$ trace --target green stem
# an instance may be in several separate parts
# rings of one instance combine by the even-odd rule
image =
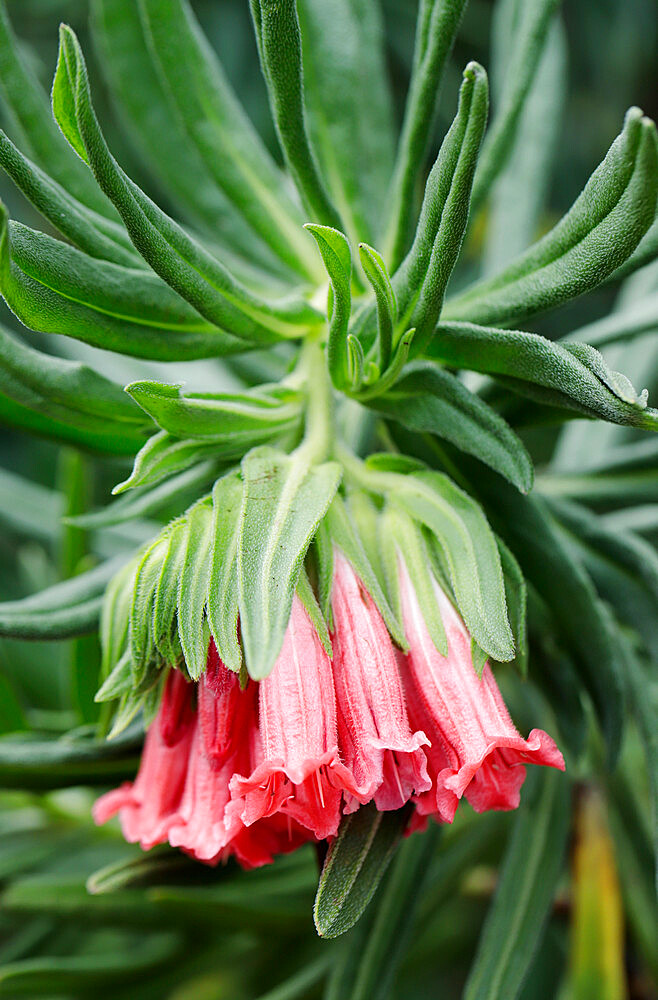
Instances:
[[[319,462],[327,458],[333,452],[334,432],[334,413],[333,392],[323,347],[317,336],[310,336],[303,342],[297,372],[306,395],[306,423],[304,437],[297,452],[304,452],[311,462]]]

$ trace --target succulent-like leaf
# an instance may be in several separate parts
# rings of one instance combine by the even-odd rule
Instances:
[[[441,321],[428,350],[431,356],[445,364],[503,377],[507,386],[541,401],[615,423],[650,429],[657,427],[656,410],[646,407],[646,396],[635,392],[629,382],[610,370],[599,352],[582,344],[556,343],[535,334],[479,326],[469,323],[445,323]]]
[[[242,461],[244,489],[237,563],[240,623],[246,666],[251,676],[258,680],[267,676],[274,665],[281,648],[303,559],[317,528],[334,496],[340,480],[340,467],[334,461],[315,466],[309,463],[303,451],[289,456],[270,448],[262,447],[249,452]]]
[[[397,268],[405,255],[413,233],[413,220],[414,190],[426,153],[432,130],[440,87],[444,71],[467,0],[422,0],[419,6],[411,81],[397,154],[391,193],[391,207],[385,242],[385,257],[393,270]]]
[[[126,386],[126,391],[156,422],[163,430],[178,438],[193,438],[246,449],[287,432],[299,429],[301,424],[301,395],[293,390],[276,386],[264,386],[239,394],[182,393],[181,386],[152,381],[139,381]]]
[[[500,559],[494,536],[481,508],[446,476],[436,472],[423,472],[404,477],[396,477],[395,487],[391,484],[391,501],[401,506],[415,519],[427,526],[436,538],[444,554],[455,599],[469,631],[480,647],[496,660],[507,661],[514,657],[514,642],[507,616],[503,576]]]
[[[228,269],[152,202],[124,173],[111,155],[97,121],[92,105],[86,67],[78,41],[69,27],[62,26],[60,33],[60,50],[53,90],[53,111],[67,139],[89,163],[99,184],[117,208],[137,249],[159,275],[208,320],[238,337],[256,342],[267,343],[279,338],[299,335],[300,328],[318,323],[318,314],[302,300],[271,304],[260,298],[234,279]]]
[[[419,332],[415,347],[418,351],[427,341],[441,311],[445,290],[460,250],[469,214],[471,186],[488,111],[488,85],[485,71],[476,63],[469,63],[464,71],[457,114],[445,138],[427,181],[421,214],[412,247],[394,276],[393,283],[398,299],[401,328],[415,327]]]
[[[557,225],[538,242],[496,275],[472,286],[445,305],[442,316],[444,321],[467,320],[482,324],[504,323],[509,325],[535,313],[552,308],[594,287],[616,270],[631,254],[654,220],[658,190],[658,141],[654,124],[635,107],[627,113],[622,131],[570,210]]]
[[[132,488],[156,484],[193,466],[207,461],[212,458],[219,458],[217,442],[206,442],[196,439],[185,439],[181,440],[170,435],[164,430],[151,437],[136,455],[132,472],[129,478],[114,487],[113,493],[118,494]],[[231,457],[237,458],[240,452],[239,445]]]
[[[288,194],[284,180],[233,92],[215,53],[203,35],[187,0],[139,0],[138,6],[148,52],[163,85],[165,99],[171,106],[170,115],[185,134],[184,142],[196,151],[207,174],[246,220],[253,232],[269,246],[279,258],[307,279],[314,276],[314,269],[309,266],[309,247],[301,228],[303,220],[298,208]],[[201,171],[193,164],[197,178]]]
[[[398,421],[413,431],[428,432],[445,439],[484,462],[511,482],[523,492],[529,492],[533,482],[533,469],[531,460],[522,442],[501,417],[482,400],[471,392],[453,375],[439,367],[422,362],[415,362],[407,367],[399,380],[385,393],[367,401],[368,406],[390,419]]]
[[[212,549],[215,524],[213,517],[212,503],[203,498],[186,513],[187,526],[187,543],[178,585],[178,604],[177,615],[178,631],[188,673],[193,680],[198,680],[206,668],[209,639],[209,631],[205,616],[212,561]]]
[[[128,403],[120,387],[83,364],[46,355],[23,344],[5,328],[0,327],[0,393],[11,402],[43,418],[45,430],[49,421],[57,422],[51,430],[54,436],[61,434],[65,440],[111,453],[130,454],[143,441],[146,425],[139,417],[139,411]],[[0,402],[0,417],[12,422],[10,410],[6,412]],[[21,427],[20,416],[14,420]]]
[[[4,132],[0,131],[0,165],[40,213],[60,232],[76,246],[91,256],[129,267],[143,267],[143,262],[132,245],[125,229],[120,223],[106,217],[86,206],[21,153]]]
[[[484,143],[481,157],[473,187],[473,206],[475,211],[485,198],[493,183],[504,167],[510,155],[528,95],[538,72],[543,52],[546,45],[550,25],[560,0],[541,0],[532,4],[519,6],[519,22],[500,100],[500,104]]]
[[[298,11],[303,41],[304,86],[309,131],[325,182],[340,212],[351,240],[374,240],[380,228],[381,206],[385,201],[393,164],[393,131],[392,104],[385,70],[384,33],[379,4],[366,0],[298,0]]]
[[[527,796],[517,817],[505,855],[496,893],[486,920],[464,992],[464,1000],[497,1000],[501,997],[516,1000],[539,942],[554,898],[556,884],[561,870],[569,829],[569,783],[563,774],[551,772],[533,775],[533,794]]]
[[[332,380],[337,388],[344,389],[350,385],[349,371],[348,330],[351,308],[351,292],[352,260],[349,242],[343,233],[330,227],[307,223],[306,227],[315,238],[330,280],[331,292],[328,309],[329,331],[327,354],[328,367]]]
[[[220,478],[214,485],[212,495],[214,526],[212,560],[207,603],[207,614],[209,626],[220,658],[229,670],[239,672],[242,665],[242,649],[240,643],[238,620],[239,616],[238,600],[237,556],[243,498],[243,484],[238,472]]]
[[[409,818],[409,807],[397,811],[380,812],[370,803],[342,819],[337,837],[332,841],[320,876],[314,909],[314,918],[317,931],[323,938],[334,938],[344,933],[356,923],[369,903],[395,851]]]
[[[319,172],[306,129],[303,80],[301,39],[296,0],[256,0],[250,5],[255,18],[259,53],[273,117],[286,163],[294,180],[312,222],[338,229],[342,228],[340,217],[330,200]]]
[[[8,305],[24,325],[39,332],[64,334],[95,346],[134,356],[165,360],[175,360],[214,356],[249,349],[244,342],[225,333],[205,320],[159,278],[145,271],[94,259],[64,243],[7,219],[5,207],[0,204],[0,291]]]

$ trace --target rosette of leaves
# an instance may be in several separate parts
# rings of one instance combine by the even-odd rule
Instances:
[[[571,992],[602,982],[612,998],[623,976],[623,941],[608,934],[601,962],[602,913],[627,918],[634,962],[656,972],[653,862],[658,784],[655,731],[658,484],[657,412],[647,404],[656,376],[658,142],[653,123],[635,107],[566,215],[549,223],[544,215],[563,98],[565,39],[556,0],[498,0],[493,21],[491,79],[476,61],[464,68],[451,126],[436,143],[437,99],[466,4],[461,0],[421,0],[402,128],[395,130],[381,11],[372,0],[251,0],[252,22],[278,146],[274,155],[255,129],[186,0],[92,0],[91,32],[103,79],[90,72],[76,32],[63,25],[50,106],[2,7],[0,93],[8,130],[0,134],[0,165],[30,203],[27,226],[1,208],[0,291],[12,315],[0,332],[0,420],[60,444],[57,492],[6,469],[0,477],[1,516],[11,538],[33,539],[46,555],[36,568],[20,548],[18,591],[0,605],[0,634],[20,666],[30,659],[21,640],[35,641],[27,682],[17,668],[2,680],[0,767],[7,817],[0,826],[0,869],[5,880],[0,995],[85,996],[106,988],[115,996],[257,996],[284,980],[272,997],[421,997],[424,977],[444,978],[453,940],[464,944],[456,973],[468,1000],[534,996],[563,979]],[[142,857],[111,834],[90,828],[88,791],[134,773],[142,729],[153,715],[168,668],[201,676],[211,635],[228,667],[261,679],[275,663],[296,590],[328,648],[332,543],[345,550],[380,607],[392,635],[405,646],[388,565],[398,543],[422,583],[431,565],[471,630],[477,663],[496,662],[517,709],[553,716],[573,774],[588,788],[571,802],[567,778],[535,775],[518,816],[461,819],[451,830],[399,842],[406,817],[364,809],[347,818],[318,875],[313,856],[303,851],[259,874],[203,868],[167,849]],[[608,315],[583,326],[564,305],[598,287],[619,293]],[[466,873],[499,869],[498,884],[479,938],[488,889]],[[101,107],[105,84],[120,115],[127,147]],[[318,941],[308,927],[314,892],[316,928],[327,938],[349,931],[340,942]],[[569,884],[573,911],[567,926],[560,887]],[[565,849],[572,827],[578,844],[571,872]],[[272,978],[271,958],[288,955]]]

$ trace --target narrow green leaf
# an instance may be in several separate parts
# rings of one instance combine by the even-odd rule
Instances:
[[[129,267],[140,267],[144,264],[132,245],[124,227],[87,207],[25,156],[0,129],[0,164],[17,186],[43,216],[61,233],[80,249],[91,256]]]
[[[502,266],[522,252],[537,238],[543,212],[546,208],[552,171],[557,152],[562,115],[566,97],[567,55],[566,32],[558,15],[552,19],[533,81],[523,106],[512,148],[506,163],[491,189],[488,206],[483,276],[495,274]],[[505,75],[514,56],[516,33],[513,22],[518,23],[520,11],[532,9],[512,0],[494,7],[494,23],[497,29],[492,40],[492,64],[491,71],[494,107],[502,96],[503,85],[497,90],[495,85],[498,75]]]
[[[313,224],[306,224],[305,228],[309,230],[316,240],[321,255],[329,275],[332,293],[328,310],[328,316],[330,325],[327,352],[329,370],[333,381],[337,388],[346,388],[349,384],[348,347],[347,332],[351,311],[351,287],[352,261],[349,243],[343,233],[330,227]]]
[[[399,380],[387,392],[365,402],[368,406],[390,419],[397,420],[413,431],[428,432],[443,438],[487,464],[523,492],[528,492],[533,486],[533,469],[531,460],[522,442],[503,419],[481,399],[472,393],[453,375],[437,366],[417,361],[408,366]]]
[[[514,1000],[518,996],[541,938],[554,897],[556,884],[561,872],[569,828],[569,783],[563,774],[549,771],[531,776],[535,788],[527,787],[524,792],[524,801],[516,819],[511,839],[507,848],[496,893],[488,914],[463,995],[465,1000]]]
[[[220,658],[227,668],[239,673],[242,663],[242,651],[239,639],[238,624],[238,598],[237,555],[243,495],[243,484],[238,472],[219,478],[213,488],[212,496],[213,508],[213,552],[207,602],[207,615],[211,633]]]
[[[383,260],[376,250],[362,242],[359,246],[359,255],[364,272],[375,293],[376,301],[378,329],[378,359],[380,371],[384,372],[388,367],[393,346],[394,330],[397,321],[398,311],[395,293],[387,270]]]
[[[178,589],[178,609],[177,613],[178,631],[188,672],[192,680],[198,680],[206,667],[208,653],[209,635],[205,614],[210,578],[214,523],[212,504],[205,498],[196,504],[185,514],[188,525],[186,549]]]
[[[49,112],[47,98],[18,44],[10,24],[3,1],[0,8],[0,94],[5,105],[20,132],[30,156],[64,188],[85,204],[105,215],[114,216],[111,206],[99,191],[87,169],[68,148]]]
[[[184,131],[186,144],[191,143],[213,181],[246,219],[251,229],[288,265],[307,278],[316,276],[314,269],[309,267],[309,248],[301,228],[303,217],[289,195],[283,178],[233,92],[215,53],[204,36],[186,0],[140,0],[138,5],[149,55],[164,86],[164,95],[178,126]]]
[[[89,447],[112,453],[129,454],[142,444],[148,422],[141,418],[138,409],[129,404],[120,387],[83,364],[46,355],[31,348],[21,342],[5,328],[0,325],[0,393],[16,404],[33,412],[46,420],[54,420],[60,428],[66,427],[68,440]]]
[[[399,577],[400,563],[404,562],[413,584],[422,614],[433,643],[443,656],[448,656],[448,644],[436,595],[435,585],[430,567],[430,560],[420,528],[404,511],[388,503],[383,512],[380,527],[380,540],[384,553],[389,591],[397,596],[394,605],[396,613],[400,614]]]
[[[473,210],[477,210],[489,191],[494,181],[506,164],[512,151],[524,108],[533,83],[536,78],[546,44],[550,25],[560,0],[541,0],[531,5],[520,6],[521,15],[518,34],[515,38],[498,109],[486,137],[473,188]]]
[[[406,649],[407,645],[403,627],[399,617],[391,607],[380,583],[378,575],[367,554],[362,540],[342,498],[337,495],[329,509],[325,523],[327,535],[326,545],[336,546],[346,557],[365,586],[380,612],[392,637],[400,648]],[[330,588],[325,583],[326,601],[330,601]],[[333,567],[333,559],[327,565]]]
[[[330,845],[320,877],[314,908],[314,922],[319,935],[325,938],[334,938],[346,932],[356,923],[371,900],[401,838],[409,818],[410,806],[398,811],[379,812],[371,802],[342,819],[337,836]]]
[[[392,280],[398,299],[400,316],[399,325],[403,330],[413,325],[420,333],[415,348],[420,349],[427,341],[441,312],[445,290],[460,250],[468,219],[472,181],[488,112],[488,85],[486,73],[478,63],[470,62],[464,71],[457,114],[445,138],[426,184],[424,199],[413,245]]]
[[[113,493],[118,494],[132,488],[156,484],[198,463],[204,463],[210,458],[216,456],[217,446],[215,442],[207,442],[192,439],[180,440],[170,435],[164,430],[150,438],[136,456],[132,472],[129,478],[114,487]],[[238,457],[240,453],[239,449],[231,457]]]
[[[522,497],[500,480],[493,481],[483,469],[478,472],[478,489],[485,500],[491,517],[495,517],[496,528],[517,558],[525,576],[533,585],[550,609],[568,652],[572,652],[580,682],[591,698],[606,740],[610,760],[614,760],[618,750],[623,719],[623,693],[621,679],[623,668],[619,634],[605,607],[598,598],[591,580],[581,562],[567,546],[545,502],[537,496]]]
[[[111,783],[131,778],[138,767],[141,736],[133,731],[111,744],[93,737],[70,734],[57,738],[47,738],[26,734],[15,734],[0,737],[0,787],[45,790],[62,787],[69,787],[73,784],[90,784]]]
[[[550,232],[495,276],[475,284],[445,305],[442,317],[445,321],[466,320],[482,324],[502,322],[509,325],[535,313],[552,308],[598,285],[626,260],[654,221],[658,188],[658,141],[653,123],[635,107],[627,113],[622,131],[570,210]]]
[[[164,510],[177,512],[191,503],[194,497],[206,492],[219,473],[219,464],[212,461],[205,461],[170,478],[168,482],[151,487],[138,488],[101,508],[76,516],[72,522],[79,527],[98,530],[116,525],[130,523],[153,514],[159,514]]]
[[[408,248],[413,233],[414,211],[414,189],[426,156],[435,118],[438,97],[444,71],[467,0],[422,0],[419,7],[412,73],[402,129],[398,147],[390,200],[391,208],[386,234],[384,256],[393,271],[398,267]]]
[[[129,633],[133,673],[136,684],[143,678],[153,657],[157,655],[153,632],[153,604],[163,562],[167,552],[167,539],[161,535],[146,549],[139,560],[135,575],[130,613],[130,622]]]
[[[99,184],[115,204],[137,249],[159,275],[209,321],[236,336],[252,342],[268,343],[281,337],[295,337],[307,326],[317,325],[321,317],[304,301],[289,299],[281,303],[268,303],[239,283],[222,264],[153,203],[123,172],[110,153],[93,110],[86,67],[78,41],[69,27],[60,28],[60,51],[53,89],[53,110],[64,133],[73,145],[81,145]]]
[[[257,389],[238,394],[184,393],[181,386],[151,381],[132,382],[125,390],[158,424],[162,429],[179,438],[196,438],[248,448],[285,432],[297,430],[301,424],[301,395],[294,390],[278,386],[261,386]]]
[[[176,666],[182,654],[182,646],[179,638],[177,613],[182,575],[189,541],[190,524],[187,517],[183,516],[172,523],[166,528],[167,549],[161,565],[160,573],[155,591],[152,614],[154,643],[162,658],[169,665]]]
[[[646,333],[654,332],[658,327],[658,291],[630,303],[626,308],[614,311],[604,318],[577,329],[562,339],[563,342],[580,341],[599,348],[612,344],[623,343]]]
[[[508,615],[514,638],[515,654],[513,662],[523,678],[527,677],[528,667],[527,604],[527,589],[525,580],[518,562],[510,550],[498,537],[497,544],[499,550],[504,577],[505,593]]]
[[[404,477],[398,475],[390,499],[427,527],[435,536],[445,556],[451,584],[459,610],[471,635],[482,649],[495,659],[505,662],[514,658],[514,642],[507,615],[503,575],[500,558],[494,535],[481,508],[446,476],[437,472],[423,472]]]
[[[246,666],[251,676],[258,680],[268,675],[278,656],[287,626],[300,568],[307,549],[334,496],[340,480],[340,466],[332,461],[312,467],[302,451],[290,456],[265,447],[251,450],[241,463],[244,491],[237,559],[240,622]]]
[[[39,332],[63,334],[98,347],[134,356],[160,360],[176,360],[215,356],[248,349],[244,342],[225,333],[205,320],[159,278],[141,269],[128,268],[91,258],[73,247],[15,222],[8,222],[4,206],[0,206],[0,291],[11,310],[24,325]]]
[[[421,893],[427,881],[431,863],[441,831],[439,827],[433,824],[421,835],[415,835],[403,841],[379,897],[377,910],[364,947],[363,942],[354,942],[358,949],[358,964],[350,1000],[384,1000],[388,997],[395,974],[412,939],[416,915]]]
[[[328,656],[332,658],[332,645],[327,623],[304,568],[302,568],[297,585],[297,595],[301,601],[313,625]]]
[[[364,0],[297,0],[303,44],[304,89],[308,114],[308,128],[324,179],[344,221],[351,241],[373,240],[380,229],[381,206],[385,203],[393,162],[393,118],[384,48],[384,31],[379,4]]]
[[[603,358],[595,349],[579,344],[577,350],[572,349],[575,345],[552,342],[536,334],[479,326],[469,323],[445,323],[441,320],[428,350],[432,358],[452,367],[469,369],[497,376],[510,388],[552,405],[615,423],[649,429],[658,427],[657,410],[646,407],[646,394],[637,394],[629,382],[607,367]]]
[[[341,229],[341,220],[330,200],[319,173],[306,129],[302,63],[302,49],[296,0],[258,0],[259,6],[257,29],[260,56],[273,117],[286,163],[292,175],[305,207],[313,222]]]

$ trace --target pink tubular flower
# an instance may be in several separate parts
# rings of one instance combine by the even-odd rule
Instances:
[[[519,804],[521,787],[525,778],[525,763],[543,764],[564,770],[564,760],[553,740],[544,731],[535,729],[525,741],[514,727],[488,663],[480,679],[473,667],[470,636],[457,613],[439,586],[434,582],[436,596],[448,642],[448,656],[443,656],[432,642],[406,567],[401,560],[400,571],[404,625],[410,648],[405,663],[404,677],[410,717],[413,724],[423,728],[432,743],[427,755],[432,788],[414,798],[420,815],[435,815],[440,820],[452,822],[460,798],[464,795],[476,811],[515,809]]]
[[[424,754],[420,748],[430,742],[423,731],[412,732],[409,725],[395,648],[377,607],[350,564],[340,552],[336,550],[332,600],[334,623],[333,645],[334,661],[334,680],[337,700],[340,743],[345,763],[355,778],[350,795],[346,796],[348,813],[373,799],[380,810],[400,809],[413,793],[429,789],[430,785]]]
[[[93,816],[100,824],[118,812],[125,838],[146,848],[165,841],[212,865],[233,855],[245,868],[262,865],[306,842],[335,836],[342,816],[373,800],[380,811],[398,809],[411,800],[417,807],[412,827],[422,825],[428,816],[451,823],[460,798],[465,795],[476,810],[516,808],[527,761],[564,768],[561,754],[548,735],[535,729],[525,741],[514,728],[488,665],[479,680],[473,667],[468,632],[442,591],[436,587],[438,605],[448,637],[448,657],[442,656],[433,645],[406,568],[401,564],[402,611],[410,650],[405,656],[394,646],[378,608],[348,560],[336,550],[332,596],[334,659],[330,659],[301,600],[295,596],[281,652],[269,678],[241,687],[237,674],[227,671],[211,641],[205,673],[196,686],[175,669],[169,673],[158,715],[149,729],[137,779],[99,798]]]

